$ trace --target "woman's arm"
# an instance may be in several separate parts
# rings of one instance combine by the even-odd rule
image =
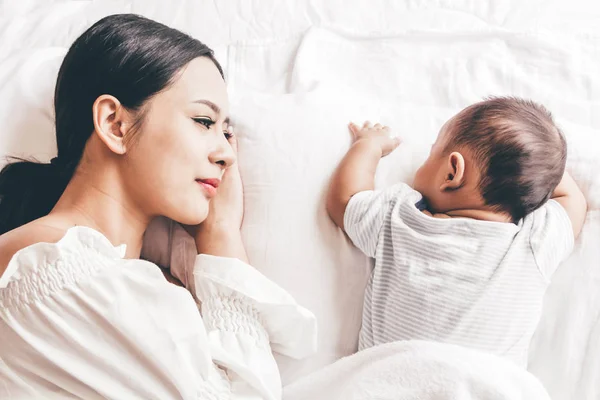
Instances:
[[[24,267],[24,275],[8,287],[0,290],[0,336],[12,345],[0,347],[0,398],[47,398],[51,395],[78,398],[140,398],[185,399],[227,398],[234,399],[279,399],[281,391],[279,373],[270,348],[292,355],[303,355],[314,343],[314,316],[297,306],[290,296],[251,267],[235,259],[202,255],[197,257],[194,274],[203,312],[202,318],[188,292],[166,282],[156,268],[141,260],[123,260],[110,243],[103,249],[91,249],[77,242],[79,235],[72,234],[68,242],[31,249],[20,258],[29,266],[33,262],[41,264],[33,272]],[[69,255],[60,259],[60,269],[46,260],[56,260],[56,253]],[[68,251],[57,249],[67,244]],[[85,243],[102,242],[88,239]],[[52,281],[43,280],[52,275]]]
[[[292,297],[249,265],[240,232],[243,215],[243,188],[237,164],[226,169],[217,195],[211,201],[208,218],[195,229],[194,237],[198,255],[193,270],[192,282],[194,294],[201,305],[201,310],[209,341],[211,356],[214,362],[225,371],[230,381],[233,395],[259,399],[281,399],[281,381],[278,367],[272,354],[273,350],[292,356],[302,357],[313,351],[316,346],[316,325],[314,315],[296,304]],[[234,148],[237,152],[237,144],[233,142]]]
[[[247,256],[240,232],[239,228],[226,224],[211,223],[213,224],[204,224],[198,230],[196,234],[195,241],[198,254],[205,254],[225,257],[236,258],[244,262],[248,262]]]
[[[247,255],[242,240],[240,230],[243,218],[243,187],[238,165],[234,164],[225,171],[216,196],[211,201],[207,219],[200,225],[189,230],[195,240],[198,254],[204,254],[234,258],[247,262]],[[229,141],[237,154],[237,140],[234,134]],[[230,127],[231,133],[234,128]]]

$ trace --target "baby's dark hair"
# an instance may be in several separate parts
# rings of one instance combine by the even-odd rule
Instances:
[[[460,112],[451,122],[446,151],[463,147],[470,150],[481,169],[480,190],[486,205],[493,207],[497,211],[509,213],[515,223],[547,202],[562,178],[565,170],[567,147],[563,132],[555,125],[552,115],[545,107],[530,100],[511,97],[495,97],[470,106]]]

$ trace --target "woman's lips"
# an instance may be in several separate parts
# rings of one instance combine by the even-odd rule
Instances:
[[[197,179],[196,182],[200,184],[202,186],[206,193],[208,197],[213,197],[216,195],[218,186],[220,185],[220,180],[218,179]]]

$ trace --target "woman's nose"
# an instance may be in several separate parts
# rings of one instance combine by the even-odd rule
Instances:
[[[235,153],[231,145],[224,136],[218,143],[217,148],[211,153],[210,158],[210,162],[220,165],[223,169],[227,168],[235,163],[237,158]]]

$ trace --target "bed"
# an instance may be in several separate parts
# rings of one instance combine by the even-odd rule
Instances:
[[[294,295],[299,303],[315,312],[320,326],[318,352],[306,360],[294,360],[276,355],[286,386],[356,351],[364,291],[371,262],[358,252],[327,218],[323,198],[328,179],[350,143],[346,122],[372,119],[389,125],[404,140],[399,150],[384,160],[377,173],[377,186],[382,187],[398,181],[409,182],[444,121],[465,106],[490,95],[513,95],[533,98],[549,107],[567,136],[569,152],[567,167],[588,199],[589,209],[583,231],[570,258],[560,266],[546,295],[543,315],[531,345],[528,370],[541,381],[553,400],[600,399],[600,173],[600,9],[594,1],[440,0],[358,1],[234,0],[128,0],[81,1],[0,0],[0,155],[32,155],[45,162],[55,155],[52,108],[52,94],[58,67],[70,43],[91,24],[105,15],[124,12],[138,13],[182,30],[210,45],[224,68],[232,105],[232,118],[239,134],[239,161],[245,188],[246,213],[242,230],[251,263]]]

